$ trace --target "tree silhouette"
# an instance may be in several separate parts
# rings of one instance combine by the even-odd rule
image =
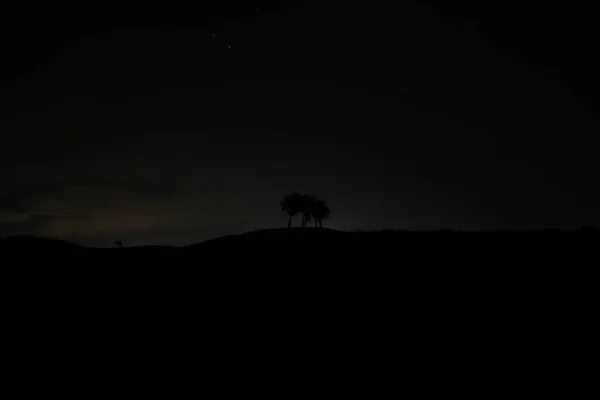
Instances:
[[[330,212],[329,208],[324,200],[317,200],[312,207],[312,215],[315,220],[315,226],[317,226],[317,221],[320,228],[324,227],[323,226],[323,220],[329,219]]]
[[[302,196],[301,205],[301,211],[303,216],[302,223],[302,227],[305,227],[311,219],[313,215],[313,210],[316,200],[313,196],[306,194]]]
[[[316,199],[316,198],[308,194],[301,195],[296,192],[292,192],[284,197],[280,202],[280,204],[282,211],[289,215],[288,228],[291,227],[292,218],[296,215],[301,214],[302,218],[301,227],[305,228],[312,218],[315,223],[315,227],[323,227],[323,220],[327,219],[330,214],[330,210],[325,201]]]
[[[117,240],[119,241],[115,241],[114,244],[117,248],[122,248],[123,246],[123,244],[121,240]]]
[[[289,215],[288,228],[291,228],[292,218],[297,215],[303,212],[302,208],[303,204],[303,196],[296,192],[292,192],[284,197],[279,203],[282,211]]]

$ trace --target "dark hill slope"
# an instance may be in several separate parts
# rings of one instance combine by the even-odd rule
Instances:
[[[573,231],[474,232],[440,231],[420,232],[396,231],[390,230],[362,232],[348,232],[329,229],[303,228],[258,230],[237,235],[230,235],[183,247],[161,246],[146,246],[115,248],[88,248],[60,240],[27,236],[11,237],[0,241],[0,251],[6,258],[10,257],[89,256],[94,259],[132,262],[137,258],[176,257],[184,256],[201,261],[198,265],[209,267],[231,262],[286,263],[290,265],[297,263],[324,264],[329,266],[354,265],[357,261],[365,265],[412,266],[419,264],[452,265],[473,262],[488,265],[503,263],[505,268],[524,263],[542,263],[573,262],[593,255],[600,238],[598,230],[590,228]]]

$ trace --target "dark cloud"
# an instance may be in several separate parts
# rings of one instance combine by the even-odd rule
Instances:
[[[14,230],[45,236],[54,237],[90,244],[107,245],[112,238],[120,238],[130,243],[143,243],[150,238],[164,243],[166,237],[171,244],[185,244],[185,235],[181,237],[181,232],[189,231],[189,242],[210,238],[214,231],[224,234],[236,225],[238,230],[260,227],[263,216],[252,218],[254,210],[238,201],[227,188],[185,191],[185,188],[169,185],[170,190],[166,192],[164,184],[158,191],[149,186],[128,187],[88,185],[70,187],[46,193],[24,197],[14,210],[2,210],[0,214],[0,222],[11,225]],[[264,208],[260,207],[255,211],[264,215]]]

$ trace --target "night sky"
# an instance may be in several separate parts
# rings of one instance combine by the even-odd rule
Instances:
[[[582,225],[600,226],[597,144],[599,129],[595,83],[591,81],[590,16],[575,24],[565,10],[511,8],[511,1],[495,13],[458,2],[454,9],[440,8],[433,2],[401,2],[392,9],[378,2],[365,2],[361,8],[348,2],[258,2],[194,10],[174,5],[162,10],[47,8],[31,16],[16,8],[3,29],[2,104],[0,163],[0,235],[29,234],[61,238],[88,245],[109,246],[117,239],[127,244],[188,244],[225,234],[288,224],[277,203],[287,192],[311,193],[327,200],[332,212],[326,226],[338,229],[460,229],[469,230],[578,228]]]

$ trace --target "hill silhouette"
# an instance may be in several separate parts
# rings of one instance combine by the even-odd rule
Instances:
[[[45,254],[52,255],[65,255],[84,254],[90,249],[63,240],[25,235],[13,236],[0,240],[0,251],[18,253],[25,255],[41,255]]]
[[[241,355],[255,361],[269,351],[313,363],[329,355],[342,364],[376,353],[383,356],[373,364],[388,369],[387,355],[400,348],[394,358],[405,360],[409,369],[421,371],[432,362],[451,372],[464,362],[482,371],[478,381],[485,382],[491,367],[501,371],[520,369],[521,359],[534,360],[542,376],[553,370],[561,354],[588,354],[585,347],[592,335],[586,324],[593,324],[594,266],[586,257],[597,251],[599,237],[594,230],[569,231],[472,233],[449,231],[423,232],[392,231],[346,232],[323,228],[266,229],[222,237],[183,247],[150,246],[95,249],[50,239],[27,237],[9,238],[2,241],[2,281],[9,283],[8,298],[15,300],[9,309],[17,316],[12,326],[28,328],[20,337],[41,354],[49,348],[62,352],[54,343],[77,343],[77,351],[112,354],[111,363],[125,350],[142,362],[157,358],[153,351],[158,344],[168,342],[169,353],[187,354],[195,349],[200,338],[216,348],[219,361]],[[86,256],[73,258],[75,268],[64,268],[72,253]],[[52,327],[47,331],[40,340],[39,326]],[[17,263],[27,256],[33,256],[31,264]],[[531,362],[526,363],[526,375],[529,380]],[[201,344],[202,357],[206,357],[205,345]]]
[[[401,264],[431,263],[441,265],[458,261],[462,263],[480,260],[493,264],[510,260],[511,264],[528,261],[533,263],[557,257],[565,260],[582,254],[600,238],[599,230],[589,227],[583,227],[579,230],[565,231],[512,231],[468,232],[445,230],[421,232],[398,230],[362,231],[349,232],[326,228],[288,228],[266,229],[225,236],[186,246],[146,246],[101,248],[85,247],[61,240],[29,236],[9,237],[0,241],[1,254],[26,257],[59,256],[94,256],[117,259],[159,256],[179,256],[210,259],[211,264],[241,259],[265,262],[273,261],[291,263],[309,261],[313,264],[322,263],[333,265],[341,263],[353,263],[353,258],[361,258],[361,262],[389,263],[390,258]]]

